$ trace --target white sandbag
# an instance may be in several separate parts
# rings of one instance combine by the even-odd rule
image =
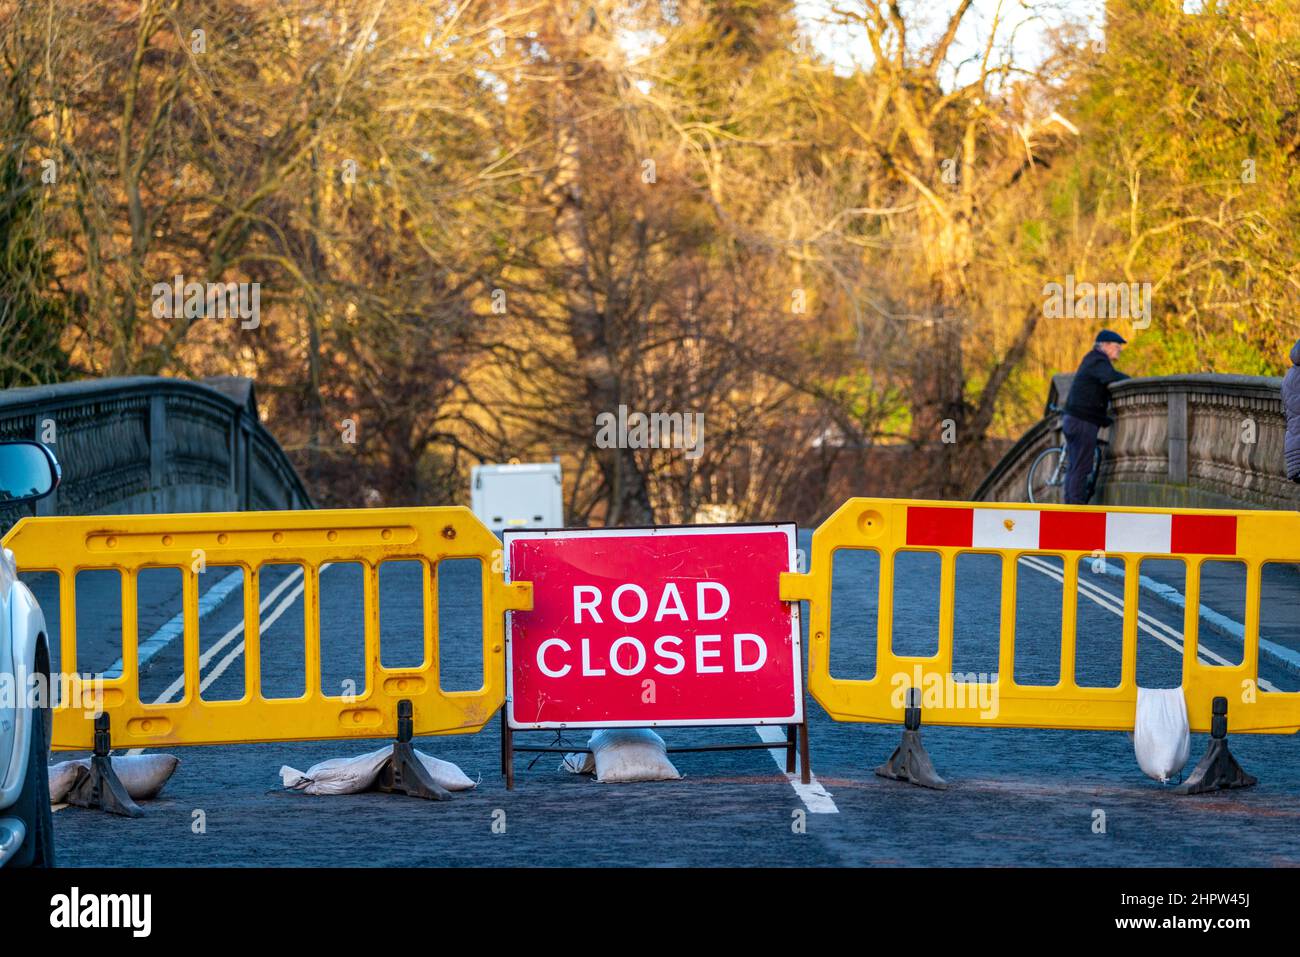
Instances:
[[[81,776],[88,773],[89,761],[72,760],[57,763],[48,767],[48,780],[51,804],[60,804],[64,802],[68,794],[76,784]]]
[[[283,786],[288,789],[300,790],[313,795],[330,795],[360,793],[371,787],[376,779],[383,764],[392,752],[391,745],[357,757],[330,759],[311,766],[305,773],[284,765],[280,770]]]
[[[313,765],[305,773],[284,765],[280,770],[283,786],[288,789],[300,790],[313,795],[327,795],[350,794],[364,792],[373,786],[385,762],[392,753],[392,747],[388,746],[356,757],[332,759]],[[449,791],[473,789],[477,783],[467,777],[458,766],[415,750],[415,754],[436,784]]]
[[[1136,759],[1143,772],[1153,779],[1165,783],[1180,772],[1187,762],[1190,749],[1189,722],[1184,694],[1181,687],[1173,689],[1138,689],[1135,725],[1133,737]]]
[[[133,800],[146,800],[156,797],[179,765],[179,759],[172,755],[162,754],[111,756],[112,768]]]
[[[415,749],[415,753],[435,783],[449,791],[467,790],[476,787],[476,783],[472,780],[454,763],[439,759]]]
[[[564,755],[559,768],[573,774],[595,774],[595,765],[593,755],[588,752],[572,752]]]
[[[179,759],[172,755],[160,754],[110,756],[110,760],[113,770],[132,799],[137,801],[152,799],[158,795],[179,765]],[[91,758],[78,759],[51,765],[48,772],[51,803],[61,803],[89,772]]]
[[[665,743],[656,733],[648,729],[609,729],[594,732],[589,742],[596,771],[596,780],[602,783],[622,783],[678,779],[682,777],[667,756]]]

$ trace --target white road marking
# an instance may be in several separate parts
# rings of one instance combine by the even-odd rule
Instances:
[[[1223,632],[1240,642],[1245,642],[1245,625],[1201,603],[1198,610],[1200,620],[1209,623],[1213,629]],[[1300,653],[1263,637],[1258,637],[1258,649],[1261,654],[1273,659],[1284,668],[1294,671],[1300,670]],[[1140,590],[1158,595],[1163,600],[1174,605],[1180,610],[1186,610],[1186,597],[1174,587],[1144,575],[1139,575]],[[1110,566],[1102,565],[1101,573],[1113,578],[1124,579],[1124,573],[1121,566],[1118,572],[1113,562]]]
[[[233,662],[244,653],[246,642],[240,641],[238,645],[217,664],[200,683],[200,693],[205,690],[224,673]],[[269,629],[297,599],[304,591],[304,584],[299,583],[295,588],[276,608],[272,613],[262,620],[259,631]]]
[[[1138,608],[1138,628],[1182,655],[1185,641],[1184,634]],[[1092,583],[1078,579],[1079,593],[1123,619],[1124,612],[1123,600]],[[1034,556],[1022,556],[1020,562],[1063,584],[1064,580],[1063,572]],[[1235,664],[1206,648],[1198,646],[1198,658],[1208,665],[1231,666]],[[1279,690],[1265,679],[1259,678],[1260,689],[1271,692]]]
[[[155,656],[174,640],[183,635],[184,621],[184,612],[180,611],[137,646],[137,670],[144,669]],[[198,602],[198,615],[200,619],[218,608],[243,582],[243,569],[228,574],[200,596]],[[123,661],[120,657],[104,673],[105,678],[121,677]]]
[[[838,813],[838,809],[831,796],[816,778],[815,774],[810,774],[810,784],[803,784],[798,773],[785,773],[786,761],[786,752],[784,748],[787,740],[784,727],[764,725],[754,727],[760,738],[766,742],[781,745],[781,749],[773,749],[768,752],[776,762],[778,766],[810,813]]]
[[[199,658],[200,674],[217,654],[244,632],[245,623],[241,615],[241,620]],[[302,576],[302,570],[299,565],[278,585],[266,597],[259,605],[259,614],[263,614],[289,586]],[[156,705],[169,703],[184,689],[184,675],[182,674],[152,703]],[[303,586],[299,584],[288,600],[289,602],[303,591]],[[267,619],[262,622],[260,628],[267,628],[274,619]],[[277,619],[283,612],[283,605],[273,614]],[[200,691],[207,688],[210,682],[201,683]],[[239,649],[241,653],[245,643],[240,642]]]
[[[200,657],[199,664],[200,675],[214,657],[244,632],[245,624],[241,616],[240,621]],[[283,593],[303,575],[301,566],[296,566],[291,573],[268,594],[259,605],[259,615],[263,614]],[[290,595],[285,598],[270,615],[260,619],[259,634],[265,632],[304,591],[304,585],[299,582]],[[245,649],[245,643],[241,640],[236,648],[219,663],[217,667],[205,678],[201,680],[199,693],[208,688]],[[156,705],[170,703],[184,689],[184,674],[181,674],[152,704]],[[134,748],[125,753],[131,757],[144,753],[145,748]],[[322,571],[329,566],[324,564]]]

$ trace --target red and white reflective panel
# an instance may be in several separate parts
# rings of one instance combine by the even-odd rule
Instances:
[[[1237,518],[1231,515],[1167,514],[1087,511],[1069,511],[927,506],[908,506],[906,545],[1039,550],[1069,550],[1163,554],[1200,554],[1235,555],[1237,550]]]
[[[507,614],[507,715],[512,728],[601,727],[731,724],[798,723],[804,720],[798,603],[779,599],[780,573],[797,570],[794,524],[650,529],[588,529],[505,532],[505,579],[533,583],[533,610]]]

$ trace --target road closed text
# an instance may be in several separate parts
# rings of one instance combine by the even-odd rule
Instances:
[[[556,636],[545,640],[537,648],[538,671],[548,678],[562,678],[578,667],[583,677],[599,678],[611,671],[624,676],[636,676],[648,671],[668,676],[680,674],[690,668],[698,675],[755,672],[767,663],[767,643],[760,635],[749,633],[721,634],[686,630],[695,625],[724,618],[730,606],[730,595],[722,583],[702,581],[685,586],[693,601],[694,622],[678,583],[665,583],[651,613],[652,600],[645,589],[635,584],[621,584],[607,597],[598,586],[577,585],[572,588],[573,622],[578,625],[584,620],[603,624],[607,616],[627,625],[658,625],[666,621],[681,622],[680,634],[664,633],[655,637],[633,634],[620,635],[604,650],[593,651],[591,638],[579,639],[577,652],[570,641]]]

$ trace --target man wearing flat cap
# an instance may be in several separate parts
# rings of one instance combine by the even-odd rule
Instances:
[[[1097,336],[1092,349],[1082,360],[1071,384],[1062,418],[1062,429],[1066,442],[1068,466],[1064,492],[1066,504],[1086,504],[1089,493],[1087,483],[1092,467],[1099,429],[1111,424],[1112,420],[1107,414],[1110,384],[1130,377],[1115,369],[1112,363],[1119,356],[1126,341],[1118,333],[1104,328]]]

